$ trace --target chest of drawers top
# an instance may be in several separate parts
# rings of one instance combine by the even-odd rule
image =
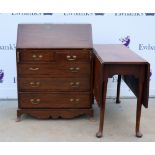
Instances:
[[[92,29],[90,24],[20,24],[18,25],[17,42],[17,46],[16,44],[17,49],[67,49],[79,49],[84,48],[89,49],[93,47],[92,40]]]

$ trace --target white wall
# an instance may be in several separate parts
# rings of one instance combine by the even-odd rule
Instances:
[[[16,13],[18,14],[0,14],[0,98],[17,98],[16,81],[16,67],[15,50],[17,31],[17,27],[18,23],[91,23],[93,30],[93,39],[94,43],[103,43],[105,44],[122,43],[121,40],[130,35],[130,41],[129,48],[131,49],[148,61],[151,65],[152,74],[150,84],[150,96],[155,96],[155,74],[154,76],[155,68],[155,30],[154,32],[155,24],[155,14],[144,14],[146,13],[138,14],[102,14],[86,13],[68,14],[59,13],[61,14],[53,13],[47,15],[42,13],[38,14],[34,13],[27,14]],[[114,79],[110,79],[108,85],[108,96],[115,96],[116,92],[115,90],[116,86],[116,76]],[[133,96],[133,95],[123,82],[121,92],[121,96]],[[2,73],[4,73],[4,77],[2,79]]]

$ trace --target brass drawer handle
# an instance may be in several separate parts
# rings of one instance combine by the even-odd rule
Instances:
[[[77,85],[78,85],[81,83],[79,82],[74,83]]]
[[[30,102],[33,104],[39,104],[40,103],[40,99],[30,99]]]
[[[73,72],[77,72],[81,69],[79,67],[75,67],[74,69],[74,67],[70,67],[70,71]]]
[[[43,55],[39,55],[33,54],[32,56],[33,60],[38,60],[42,59]]]
[[[72,56],[74,60],[75,59],[78,57],[74,55]]]
[[[67,55],[66,57],[68,61],[72,61],[76,60],[77,56],[74,55],[74,56]]]
[[[40,69],[37,67],[36,68],[30,67],[29,70],[32,71],[36,71]]]
[[[71,87],[79,87],[80,83],[81,82],[70,82]]]
[[[70,70],[73,71],[75,69],[72,67],[70,67]]]
[[[70,102],[73,102],[75,100],[72,98],[71,97]]]
[[[41,58],[44,56],[40,55],[37,57]]]
[[[79,102],[80,99],[78,98],[74,100],[77,102]]]
[[[81,100],[79,98],[73,99],[75,98],[70,98],[70,102],[79,102]]]
[[[39,87],[40,86],[40,82],[30,82],[31,87]]]

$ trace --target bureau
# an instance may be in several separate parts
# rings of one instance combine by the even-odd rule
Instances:
[[[17,79],[18,101],[17,120],[20,120],[22,114],[27,114],[37,118],[45,119],[50,118],[72,118],[81,115],[86,114],[92,117],[93,113],[92,105],[93,101],[93,80],[92,76],[93,70],[93,61],[92,30],[90,24],[18,24],[17,43],[16,48],[17,70]]]

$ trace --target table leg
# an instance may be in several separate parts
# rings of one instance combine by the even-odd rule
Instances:
[[[96,134],[97,139],[98,138],[101,138],[103,136],[103,132],[104,120],[105,107],[106,99],[107,85],[107,81],[109,80],[107,80],[103,82],[102,89],[101,94],[102,92],[101,96],[100,105],[100,117],[99,130]]]
[[[142,136],[142,132],[141,134],[139,127],[140,129],[140,121],[141,115],[142,101],[142,85],[143,87],[142,82],[139,81],[139,93],[137,99],[137,103],[136,118],[136,137],[141,138]]]
[[[120,93],[121,79],[121,75],[118,75],[117,86],[117,91],[116,102],[118,105],[121,101],[120,100]]]

